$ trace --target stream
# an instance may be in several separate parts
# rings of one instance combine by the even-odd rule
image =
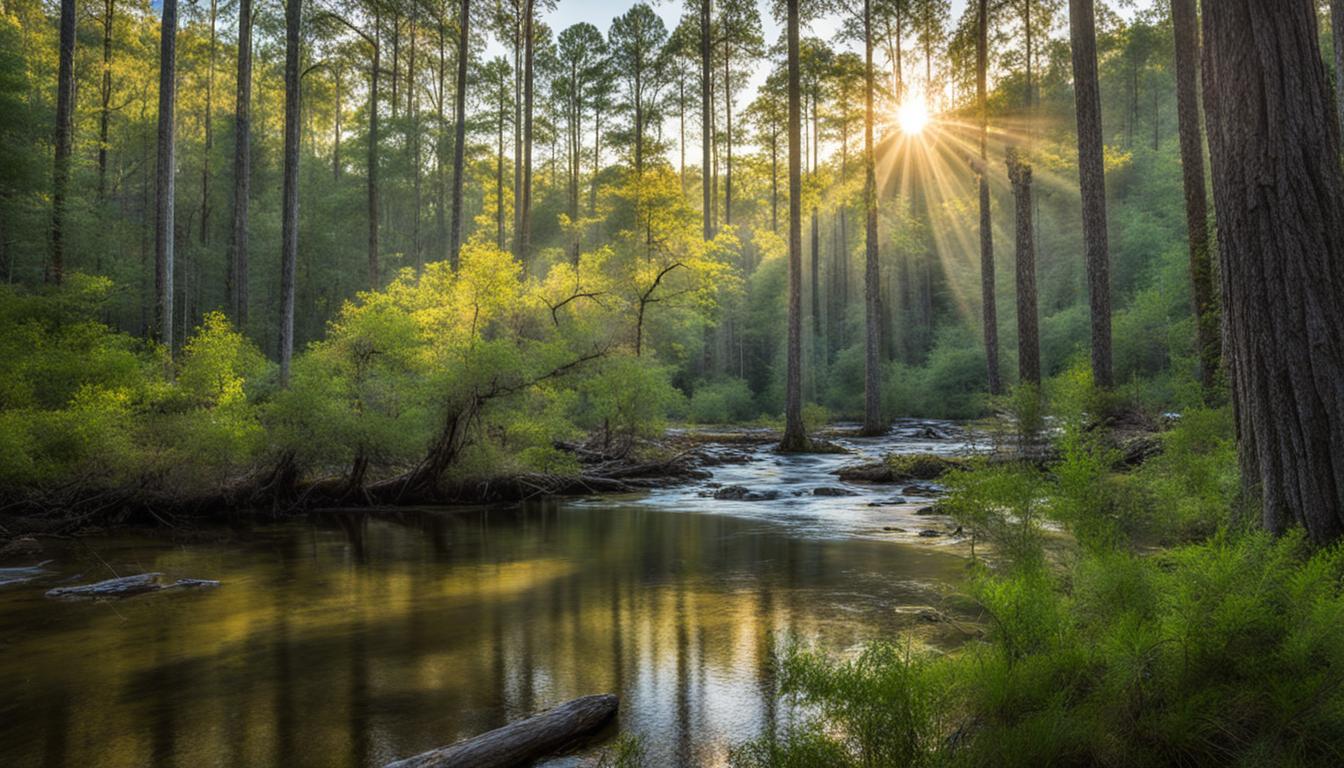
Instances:
[[[282,523],[197,531],[127,533],[42,543],[42,552],[0,564],[0,766],[374,766],[471,736],[580,695],[610,691],[621,695],[620,728],[640,736],[648,766],[724,765],[731,745],[786,726],[795,713],[779,696],[769,657],[790,638],[841,651],[906,629],[931,646],[954,647],[966,639],[964,623],[928,621],[930,606],[953,618],[972,618],[957,595],[966,571],[964,541],[947,535],[947,520],[915,514],[932,500],[888,486],[841,483],[831,472],[845,463],[891,451],[960,454],[973,448],[955,424],[902,421],[884,438],[839,438],[851,455],[780,456],[767,447],[731,447],[750,454],[749,461],[712,467],[712,479],[639,495],[546,501],[499,507],[403,509],[325,513]],[[65,602],[43,596],[53,587],[148,572],[221,581],[215,590],[174,590],[117,601]],[[712,498],[725,485],[776,493],[778,498],[754,502]],[[584,765],[583,753],[550,765]],[[853,495],[817,496],[818,486]]]

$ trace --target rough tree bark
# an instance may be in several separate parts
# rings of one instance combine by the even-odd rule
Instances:
[[[988,389],[991,395],[1002,394],[1002,385],[1000,373],[995,284],[995,271],[990,194],[987,163],[987,62],[988,0],[978,0],[976,9],[977,17],[976,47],[977,63],[976,101],[979,124],[979,166],[977,170],[979,198],[979,221],[983,334],[986,353]]]
[[[1019,361],[1019,381],[1039,385],[1040,381],[1040,363],[1038,321],[1038,308],[1032,216],[1032,167],[1023,161],[1015,146],[1007,149],[1007,166],[1015,200],[1016,270],[1016,285]]]
[[[876,186],[874,147],[874,73],[872,43],[872,0],[864,0],[865,93],[864,158],[865,174],[864,200],[865,210],[865,349],[864,382],[865,402],[862,432],[867,435],[877,435],[886,431],[881,416],[879,346],[881,339],[880,277],[879,273]]]
[[[801,329],[802,301],[801,173],[801,118],[799,50],[799,0],[787,0],[787,48],[789,171],[789,279],[785,430],[779,448],[785,451],[800,451],[806,449],[808,442],[802,419]]]
[[[450,263],[455,271],[458,267],[462,233],[463,189],[463,175],[465,166],[466,106],[466,94],[470,38],[469,33],[470,11],[470,0],[462,0],[461,9],[456,80],[453,178],[451,196],[451,207]]]
[[[248,204],[250,192],[250,133],[252,0],[240,0],[238,25],[239,29],[235,121],[234,175],[233,208],[227,288],[230,310],[237,327],[243,328],[247,322],[248,302]]]
[[[1334,56],[1335,98],[1336,117],[1340,125],[1344,127],[1344,0],[1330,0],[1330,15],[1333,52]]]
[[[1235,408],[1242,479],[1251,496],[1260,496],[1263,526],[1274,533],[1301,524],[1315,543],[1325,543],[1344,535],[1344,301],[1344,173],[1340,165],[1340,134],[1317,41],[1317,23],[1312,2],[1300,0],[1269,4],[1252,0],[1221,0],[1203,5],[1203,81],[1219,248],[1227,363]]]
[[[173,346],[173,303],[175,160],[175,135],[174,131],[176,70],[175,63],[177,16],[177,0],[163,0],[161,29],[157,140],[155,251],[155,339],[171,353]]]
[[[1179,142],[1182,165],[1193,307],[1196,324],[1196,344],[1200,367],[1200,377],[1207,400],[1215,391],[1220,359],[1220,343],[1219,318],[1214,296],[1212,263],[1209,247],[1207,197],[1200,123],[1198,88],[1199,46],[1198,21],[1195,0],[1171,0],[1175,43],[1175,60]]]
[[[49,263],[46,278],[57,285],[62,283],[64,266],[64,225],[65,201],[68,185],[73,128],[74,84],[73,60],[76,32],[76,12],[74,0],[61,0],[60,15],[58,81],[55,127],[55,142]]]
[[[300,126],[300,25],[302,0],[285,0],[285,64],[284,73],[285,89],[282,212],[281,302],[279,323],[280,381],[282,387],[288,386],[294,342],[295,286],[298,240],[298,186]]]
[[[617,714],[618,696],[605,694],[581,697],[534,716],[459,742],[454,745],[434,750],[388,764],[385,768],[449,768],[453,766],[472,766],[476,768],[504,768],[508,766],[523,765],[549,755],[606,724]]]
[[[1102,388],[1109,388],[1113,385],[1111,345],[1111,309],[1102,133],[1093,0],[1069,0],[1071,45],[1077,120],[1080,189],[1091,326],[1091,361],[1094,384]]]

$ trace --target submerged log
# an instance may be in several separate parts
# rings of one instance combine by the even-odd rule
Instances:
[[[211,588],[219,586],[220,581],[197,579],[180,579],[173,582],[164,582],[163,574],[155,572],[116,578],[90,584],[66,587],[53,588],[45,593],[47,598],[60,599],[79,599],[124,598],[142,594],[180,588]]]
[[[619,699],[613,693],[580,697],[534,716],[453,744],[390,763],[384,768],[503,768],[525,764],[560,751],[600,728],[615,715]]]

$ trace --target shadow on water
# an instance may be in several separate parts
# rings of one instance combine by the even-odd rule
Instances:
[[[933,604],[957,588],[964,562],[949,550],[845,536],[810,538],[778,522],[632,502],[541,503],[509,508],[334,513],[295,523],[236,532],[223,542],[180,544],[161,538],[112,536],[56,554],[63,578],[103,579],[108,568],[220,579],[224,586],[212,592],[155,595],[116,603],[56,603],[41,597],[49,582],[0,590],[0,687],[9,698],[0,727],[0,765],[202,765],[369,766],[472,735],[578,695],[610,691],[622,694],[621,726],[642,736],[651,765],[719,763],[729,744],[784,726],[791,713],[778,699],[769,657],[782,637],[794,636],[845,648],[911,625],[910,607]]]

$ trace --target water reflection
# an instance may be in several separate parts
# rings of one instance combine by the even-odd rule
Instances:
[[[776,523],[639,506],[541,504],[516,509],[331,515],[305,523],[234,533],[223,543],[175,544],[166,540],[122,538],[82,541],[56,556],[64,575],[91,578],[149,570],[224,581],[214,593],[166,594],[107,604],[52,603],[41,596],[50,583],[8,587],[0,600],[0,764],[26,766],[374,765],[477,733],[575,696],[608,690],[622,693],[621,725],[642,735],[652,765],[722,765],[728,744],[780,727],[789,715],[777,702],[768,656],[777,637],[790,634],[845,647],[900,628],[910,618],[898,608],[936,603],[962,573],[962,561],[944,551],[889,541],[802,538]]]

